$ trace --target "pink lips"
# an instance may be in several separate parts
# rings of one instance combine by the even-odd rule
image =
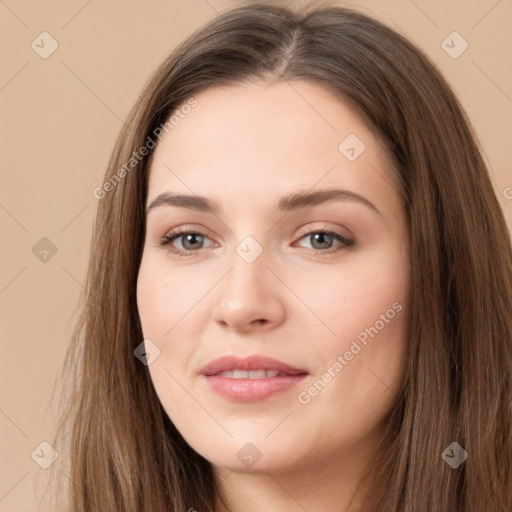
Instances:
[[[212,391],[221,396],[235,402],[254,402],[262,400],[280,392],[283,392],[295,386],[307,375],[307,371],[290,366],[278,360],[262,356],[253,356],[241,359],[233,356],[225,356],[213,361],[200,370]],[[236,370],[249,371],[259,371],[264,370],[279,374],[262,378],[234,378],[230,376],[222,376],[217,374],[224,372],[232,372]]]

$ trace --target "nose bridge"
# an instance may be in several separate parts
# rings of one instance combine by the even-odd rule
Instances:
[[[263,243],[265,242],[260,242],[252,235],[247,235],[242,239],[240,243],[236,246],[235,251],[240,259],[244,261],[248,266],[252,265],[259,260],[267,258],[262,258],[262,255],[267,252],[268,252],[268,248],[264,248]],[[263,236],[259,236],[260,239]]]
[[[264,283],[266,279],[265,275],[268,270],[266,266],[268,259],[269,250],[266,248],[251,235],[247,235],[242,240],[235,248],[235,253],[232,259],[232,269],[229,278],[230,284],[236,288],[240,286],[242,292],[257,292]]]
[[[231,269],[220,288],[219,295],[215,307],[214,315],[217,321],[242,329],[257,321],[258,325],[264,321],[274,323],[282,313],[283,309],[279,299],[276,295],[276,287],[268,281],[275,278],[267,267],[269,260],[269,250],[257,241],[255,237],[247,234],[235,248],[230,263]]]
[[[255,213],[254,208],[250,212],[247,204],[239,205],[238,200],[233,202],[233,206],[239,206],[239,213],[235,222],[231,225],[234,255],[232,253],[231,264],[233,266],[231,280],[236,276],[236,280],[249,281],[255,280],[259,274],[265,273],[270,254],[268,243],[270,238],[266,232],[267,227],[257,219],[261,219],[261,215]]]

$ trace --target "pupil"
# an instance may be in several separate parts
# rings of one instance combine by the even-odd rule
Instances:
[[[185,238],[185,242],[184,246],[189,243],[190,239],[192,239],[192,240],[191,244],[194,245],[194,238],[199,237],[202,235],[192,234],[187,234]]]
[[[317,233],[313,235],[315,243],[317,241],[317,237],[321,238],[320,239],[320,243],[321,245],[323,241],[324,245],[329,238],[331,236],[324,233]],[[329,245],[328,241],[327,244],[328,245]],[[324,246],[323,248],[325,248]]]

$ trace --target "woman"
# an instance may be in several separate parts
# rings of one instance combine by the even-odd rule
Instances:
[[[75,385],[59,435],[69,432],[69,494],[71,510],[162,511],[316,510],[381,512],[508,511],[512,509],[512,253],[509,233],[469,123],[456,97],[428,59],[404,38],[374,19],[349,9],[327,7],[301,12],[257,4],[228,11],[195,33],[164,62],[148,82],[119,137],[103,185],[93,192],[99,201],[81,317],[66,364]]]

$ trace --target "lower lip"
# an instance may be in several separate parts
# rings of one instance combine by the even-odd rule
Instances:
[[[278,393],[286,391],[298,385],[306,376],[306,374],[283,376],[261,379],[236,379],[225,377],[215,376],[204,376],[209,386],[214,392],[222,397],[235,402],[255,402],[263,400]]]

